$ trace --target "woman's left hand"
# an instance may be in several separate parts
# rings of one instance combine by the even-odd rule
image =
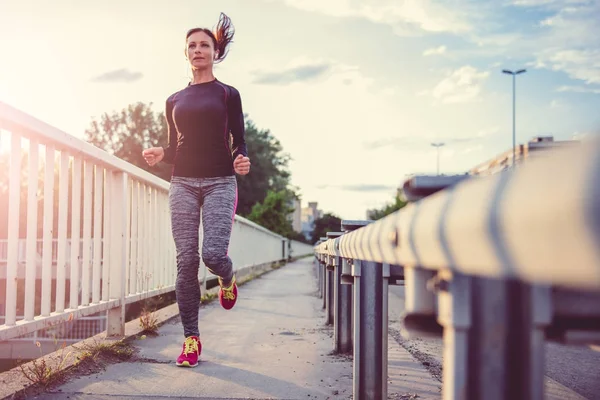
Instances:
[[[250,166],[251,164],[249,158],[244,156],[240,154],[240,156],[239,154],[235,160],[234,159],[233,165],[235,172],[240,175],[247,175],[250,171]]]

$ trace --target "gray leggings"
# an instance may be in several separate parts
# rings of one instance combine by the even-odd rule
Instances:
[[[228,250],[237,201],[237,182],[235,176],[208,178],[175,177],[171,179],[169,199],[173,237],[175,241],[177,264],[176,296],[185,336],[199,336],[198,318],[201,294],[198,273],[200,262],[199,243],[200,212],[202,208],[203,239],[202,248],[202,258],[209,271],[222,278],[224,284],[230,283],[233,276],[232,262],[228,254]]]

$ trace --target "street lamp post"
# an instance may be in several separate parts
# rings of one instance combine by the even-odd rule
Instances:
[[[440,147],[444,146],[446,144],[444,143],[441,142],[437,143],[431,143],[432,146],[437,148],[437,175],[440,175],[439,159],[440,153]]]
[[[515,126],[516,126],[515,118],[516,86],[515,82],[516,80],[516,75],[527,72],[525,68],[517,71],[513,71],[504,69],[502,72],[509,75],[512,75],[513,91],[513,153],[512,166],[514,167],[516,163],[516,130]]]

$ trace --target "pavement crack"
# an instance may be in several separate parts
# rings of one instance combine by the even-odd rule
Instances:
[[[142,357],[136,357],[136,358],[130,361],[131,362],[136,362],[154,364],[174,364],[174,362],[169,360],[159,360],[150,358]]]

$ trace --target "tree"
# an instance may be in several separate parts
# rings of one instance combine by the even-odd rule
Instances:
[[[258,129],[252,121],[246,118],[246,141],[250,159],[252,163],[250,173],[244,176],[237,176],[239,196],[237,209],[239,214],[245,216],[251,214],[253,207],[266,199],[269,191],[278,192],[285,190],[294,191],[289,188],[290,176],[288,169],[289,155],[283,152],[282,144],[272,134],[269,130]]]
[[[138,167],[169,181],[172,167],[165,163],[160,163],[152,168],[147,165],[142,156],[143,149],[153,146],[166,146],[167,132],[166,120],[163,112],[153,112],[151,104],[137,103],[130,105],[120,112],[106,113],[101,116],[99,121],[93,120],[90,127],[85,131],[85,139],[94,145]],[[247,146],[252,165],[250,173],[245,176],[237,176],[238,190],[238,198],[237,213],[243,216],[248,216],[251,212],[254,205],[264,201],[269,191],[293,190],[289,188],[290,174],[288,170],[289,155],[284,153],[280,142],[272,134],[269,130],[258,129],[254,123],[246,117],[245,125]]]
[[[325,237],[327,232],[339,232],[341,229],[341,219],[335,215],[330,213],[325,213],[322,217],[315,220],[314,223],[314,227],[312,235],[312,243],[316,243],[321,237]]]
[[[119,112],[105,113],[100,117],[100,121],[92,120],[91,125],[85,132],[85,140],[111,154],[153,174],[169,182],[172,167],[164,162],[153,167],[149,167],[141,154],[145,148],[166,144],[167,132],[166,120],[163,112],[155,113],[152,109],[152,103],[146,104],[139,102],[131,105]]]
[[[400,193],[398,192],[395,197],[393,202],[386,205],[380,209],[369,210],[369,218],[372,220],[377,220],[382,218],[399,210],[407,205],[407,200],[403,199]]]
[[[289,205],[292,194],[285,190],[280,191],[269,191],[263,203],[258,203],[254,205],[251,212],[248,216],[248,219],[274,232],[286,237],[290,237],[294,231],[290,222],[287,217],[293,210]]]

